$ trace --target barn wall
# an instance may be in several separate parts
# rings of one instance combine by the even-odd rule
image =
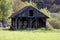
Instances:
[[[33,8],[29,8],[23,11],[23,12],[16,16],[19,17],[30,17],[32,16],[29,16],[29,10],[33,10],[33,16],[32,17],[45,17],[45,15],[41,13],[37,10],[36,10]]]

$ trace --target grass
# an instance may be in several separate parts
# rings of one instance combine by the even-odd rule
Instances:
[[[40,30],[41,29],[35,30],[24,30],[12,31],[2,28],[0,28],[0,40],[60,40],[60,30],[42,30],[44,29]]]

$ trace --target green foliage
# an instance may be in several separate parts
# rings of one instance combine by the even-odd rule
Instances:
[[[31,1],[33,0],[28,1],[30,2],[26,2],[26,4],[34,7],[38,7],[35,5],[37,4]]]
[[[9,14],[11,13],[9,12],[8,11],[12,9],[12,0],[0,0],[0,15],[1,13],[0,18],[2,21],[2,18],[7,19]]]
[[[39,10],[49,17],[51,17],[51,12],[46,8],[44,8]]]
[[[21,9],[26,6],[31,6],[36,7],[36,5],[33,1],[32,3],[32,0],[28,1],[30,2],[23,2],[19,3],[19,5],[18,6],[14,5],[14,12],[15,12]]]
[[[53,28],[60,29],[60,12],[56,13],[52,13],[51,15],[51,19],[50,17],[49,22],[53,27]]]
[[[60,20],[60,12],[56,13],[53,13],[51,14],[52,18],[56,18],[56,19]]]
[[[49,23],[54,27],[52,28],[60,29],[60,20],[59,20],[55,18],[51,18],[49,21]]]
[[[53,27],[48,21],[46,25],[48,26],[46,26],[47,28],[45,29],[49,30],[53,30]]]

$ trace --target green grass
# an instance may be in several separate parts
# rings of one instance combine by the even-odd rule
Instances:
[[[0,40],[60,40],[60,30],[39,30],[41,29],[35,30],[22,30],[14,31],[4,30],[6,29],[2,30],[2,28],[0,28]]]

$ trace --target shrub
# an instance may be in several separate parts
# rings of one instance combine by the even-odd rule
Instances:
[[[52,25],[48,22],[47,23],[47,27],[46,25],[47,29],[46,27],[47,30],[52,30],[53,29]]]
[[[49,23],[54,27],[52,28],[60,29],[60,20],[52,18],[53,19],[49,20]]]

